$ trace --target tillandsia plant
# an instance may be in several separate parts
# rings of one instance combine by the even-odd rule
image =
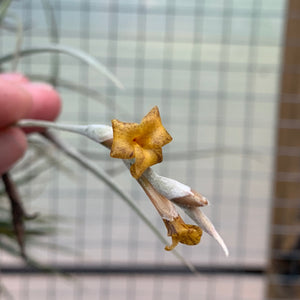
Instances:
[[[196,245],[200,242],[202,235],[202,230],[209,234],[220,244],[226,255],[228,255],[228,249],[211,222],[200,209],[208,204],[208,200],[203,196],[188,186],[173,179],[161,176],[150,167],[163,161],[162,147],[171,142],[172,138],[162,124],[158,108],[155,106],[142,120],[140,124],[123,122],[113,119],[111,126],[99,124],[95,125],[80,125],[60,124],[52,122],[33,120],[22,120],[16,123],[16,126],[25,127],[42,127],[68,131],[83,135],[110,149],[111,157],[123,160],[130,173],[146,193],[161,217],[167,229],[167,235],[171,237],[171,243],[158,231],[146,214],[138,207],[136,203],[100,166],[96,165],[80,152],[69,144],[60,139],[49,130],[39,134],[104,182],[125,201],[134,210],[165,245],[165,249],[174,253],[192,272],[197,270],[174,249],[179,243],[190,245]],[[38,74],[27,74],[30,78],[49,82],[57,87],[61,86],[84,96],[93,98],[99,101],[105,98],[100,92],[58,76],[60,68],[58,54],[68,55],[85,63],[112,82],[117,88],[123,88],[122,83],[103,65],[94,57],[82,51],[59,43],[59,37],[51,2],[47,0],[43,0],[45,16],[49,25],[50,39],[52,44],[33,46],[29,48],[22,48],[22,26],[17,26],[17,42],[14,50],[7,54],[0,57],[1,71],[8,71],[2,66],[6,63],[12,62],[12,70],[16,70],[19,60],[24,56],[46,53],[52,53],[50,76]],[[25,246],[26,228],[23,221],[34,216],[28,215],[21,202],[12,178],[5,175],[4,180],[7,192],[10,196],[11,200],[14,228],[22,255],[26,258]],[[178,205],[196,224],[186,224],[176,209]],[[4,0],[0,9],[0,24],[4,19],[10,0]],[[8,252],[13,253],[12,249],[7,246]],[[114,105],[108,101],[105,105]]]
[[[99,125],[70,125],[58,124],[53,122],[33,120],[21,120],[15,125],[22,127],[43,127],[50,128],[78,133],[85,136],[110,149],[110,156],[118,159],[122,159],[132,175],[143,189],[151,201],[161,217],[167,229],[167,233],[172,239],[172,244],[165,247],[168,251],[173,249],[180,243],[188,245],[196,245],[200,242],[203,230],[214,238],[220,245],[227,256],[228,250],[223,240],[211,222],[199,208],[207,205],[208,201],[205,197],[188,186],[173,179],[161,176],[151,169],[152,165],[163,162],[162,147],[168,143],[173,139],[162,124],[158,107],[154,106],[151,110],[142,120],[140,124],[134,123],[122,122],[116,119],[112,120],[112,126],[97,124]],[[183,209],[186,213],[196,224],[186,224],[176,209],[175,205]]]

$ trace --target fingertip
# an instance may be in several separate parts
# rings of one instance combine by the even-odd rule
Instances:
[[[29,82],[28,78],[23,75],[24,74],[18,73],[1,73],[0,75],[0,79],[2,79],[11,82],[16,83],[20,83],[20,84]]]
[[[59,95],[55,89],[52,86],[45,83],[32,83],[30,82],[23,85],[24,89],[31,95],[33,103],[31,109],[26,116],[26,118],[35,119],[39,119],[43,120],[52,121],[56,119],[60,112],[61,108],[61,100]],[[28,133],[34,131],[43,131],[43,129],[37,129],[29,128],[24,131]]]
[[[0,128],[7,126],[14,123],[18,120],[24,117],[31,109],[32,103],[31,95],[18,84],[13,83],[12,81],[3,79],[0,76]]]
[[[48,120],[53,120],[59,115],[61,107],[61,102],[60,97],[56,90],[50,85],[45,83],[33,83],[29,82],[29,83],[23,85],[24,89],[26,89],[32,97],[33,103],[31,110],[28,113],[27,118],[39,119]]]
[[[1,143],[0,152],[0,174],[2,174],[10,169],[14,163],[18,161],[24,154],[27,148],[27,142],[26,137],[24,133],[20,128],[10,128],[4,129],[0,131],[0,145]]]

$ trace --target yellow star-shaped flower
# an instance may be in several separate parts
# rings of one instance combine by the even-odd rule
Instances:
[[[125,159],[129,159],[136,158],[130,169],[131,173],[134,178],[138,179],[148,167],[161,162],[163,158],[162,153],[162,147],[168,143],[171,142],[172,138],[163,126],[161,122],[159,111],[156,105],[142,120],[140,124],[123,122],[115,119],[111,121],[113,130],[113,141],[110,154],[111,157]]]
[[[182,219],[179,215],[178,217],[171,221],[164,219],[163,220],[168,231],[168,236],[172,236],[172,244],[164,248],[168,251],[172,250],[180,243],[188,245],[195,245],[199,243],[201,239],[202,233],[202,229],[199,227],[195,225],[186,224]]]

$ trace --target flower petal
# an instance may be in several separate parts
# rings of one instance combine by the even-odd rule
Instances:
[[[142,120],[140,124],[122,122],[116,119],[112,120],[113,138],[110,155],[115,158],[128,159],[135,158],[135,162],[130,169],[133,177],[138,179],[147,168],[162,161],[162,146],[170,142],[172,138],[163,126],[161,120],[157,106],[155,106]]]
[[[140,145],[142,145],[147,148],[156,148],[161,147],[172,141],[172,137],[170,135],[163,126],[161,120],[158,108],[156,105],[142,120],[140,126],[143,133],[143,136],[140,137],[139,140]]]
[[[134,149],[135,163],[131,166],[130,170],[133,177],[137,179],[141,176],[146,169],[151,166],[162,161],[163,156],[162,155],[162,150],[161,148],[155,149],[146,149],[142,148],[139,144],[135,144]]]
[[[111,157],[125,159],[130,159],[134,157],[134,145],[132,141],[137,133],[139,125],[140,124],[134,123],[130,123],[122,122],[118,120],[115,119],[110,122],[112,122],[113,134],[113,141],[110,154]]]
[[[202,232],[201,228],[195,225],[192,225],[184,223],[184,222],[180,216],[178,216],[178,217],[171,221],[167,220],[163,220],[168,231],[168,236],[172,236],[172,244],[168,246],[165,247],[165,250],[169,251],[173,249],[177,246],[178,243],[180,243],[188,245],[195,245],[199,243],[201,239],[202,233]]]

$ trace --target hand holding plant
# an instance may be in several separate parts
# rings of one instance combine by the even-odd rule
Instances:
[[[164,248],[168,251],[174,249],[179,242],[188,245],[195,245],[199,243],[202,235],[202,229],[214,238],[220,245],[228,257],[228,250],[223,240],[210,221],[199,208],[208,204],[208,202],[206,198],[193,190],[188,186],[172,179],[160,176],[149,167],[163,160],[162,151],[162,147],[173,139],[171,137],[162,125],[158,108],[155,106],[142,120],[140,124],[134,123],[123,122],[116,120],[112,120],[112,127],[100,124],[94,125],[69,125],[57,124],[52,122],[29,120],[21,120],[16,124],[21,127],[29,127],[33,126],[57,129],[77,133],[85,136],[111,149],[110,155],[115,158],[123,159],[124,163],[130,170],[131,174],[139,183],[159,213],[167,229],[167,234],[172,237],[172,244]],[[182,208],[187,214],[197,225],[185,224],[175,208],[174,204]],[[75,157],[88,166],[93,168],[73,150],[68,150],[68,146],[61,143],[62,142],[55,143],[66,152]],[[118,190],[110,180],[106,179],[109,184]],[[122,191],[118,193],[122,196]]]
[[[14,73],[0,74],[0,161],[0,174],[7,172],[17,160],[22,157],[27,147],[25,132],[31,132],[32,130],[24,130],[11,126],[20,119],[26,118],[48,120],[54,120],[60,112],[60,99],[58,94],[50,85],[43,83],[35,83],[30,81],[25,77],[20,74]]]

